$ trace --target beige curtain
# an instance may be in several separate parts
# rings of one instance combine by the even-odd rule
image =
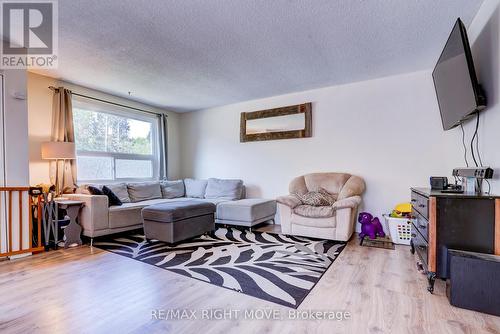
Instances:
[[[72,105],[72,100],[71,91],[62,87],[54,89],[52,112],[52,141],[67,142],[74,142],[74,131]],[[66,162],[62,161],[57,162],[60,165],[56,168],[56,161],[51,162],[50,172],[51,182],[55,185],[56,174],[56,170],[58,171],[59,190],[60,188],[63,193],[73,193],[76,188],[76,178],[77,174],[76,165],[76,160],[66,160]]]

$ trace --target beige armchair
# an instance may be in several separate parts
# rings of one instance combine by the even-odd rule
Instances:
[[[283,234],[297,235],[311,237],[334,240],[347,241],[353,233],[357,214],[357,208],[361,201],[360,195],[365,191],[365,183],[363,179],[359,177],[344,173],[313,173],[297,177],[292,180],[289,186],[290,195],[278,197],[277,199],[282,231]],[[318,191],[321,187],[330,193],[337,196],[337,200],[333,205],[327,206],[314,206],[304,205],[294,194],[303,195],[311,191]]]

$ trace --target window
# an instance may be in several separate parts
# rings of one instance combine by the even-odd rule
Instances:
[[[158,119],[153,115],[132,112],[125,108],[120,107],[85,99],[73,98],[73,118],[75,130],[75,140],[77,152],[78,181],[104,181],[137,180],[158,179],[159,163],[158,140]]]

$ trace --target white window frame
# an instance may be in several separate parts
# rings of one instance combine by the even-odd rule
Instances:
[[[140,181],[152,181],[159,180],[160,159],[159,144],[159,124],[157,115],[148,114],[138,111],[131,111],[130,109],[103,102],[96,101],[85,98],[81,98],[73,96],[72,100],[73,104],[73,109],[81,109],[120,117],[147,122],[151,123],[152,127],[151,133],[152,149],[152,154],[148,155],[125,153],[120,153],[100,151],[91,151],[79,150],[77,146],[77,157],[83,156],[98,157],[107,157],[112,158],[112,171],[113,179],[77,179],[77,183],[114,183]],[[148,178],[116,178],[116,159],[135,160],[143,160],[152,161],[152,177]]]

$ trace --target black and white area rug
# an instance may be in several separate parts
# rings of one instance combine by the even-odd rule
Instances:
[[[254,232],[232,228],[218,228],[211,236],[205,235],[173,246],[158,241],[146,242],[143,235],[137,234],[107,238],[94,242],[96,247],[143,262],[189,277],[197,279],[265,300],[290,307],[297,308],[344,248],[347,243],[335,241],[324,240],[262,232]]]

